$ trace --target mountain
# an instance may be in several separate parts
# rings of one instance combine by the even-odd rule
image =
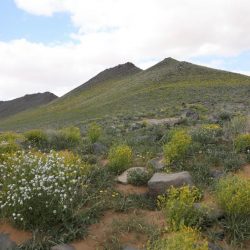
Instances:
[[[7,117],[18,113],[29,109],[38,107],[39,106],[47,104],[52,101],[58,98],[57,97],[57,96],[52,93],[48,92],[44,92],[46,93],[41,93],[26,95],[22,97],[8,101],[1,101],[0,104],[0,119],[6,118]]]
[[[0,130],[10,129],[21,130],[25,128],[48,127],[59,127],[73,124],[76,125],[82,124],[94,119],[111,120],[116,117],[147,117],[158,116],[167,117],[180,115],[183,110],[183,104],[197,106],[206,115],[210,114],[216,110],[228,109],[233,111],[240,107],[246,111],[250,108],[250,77],[243,75],[225,71],[210,68],[186,62],[176,60],[172,58],[168,58],[145,70],[141,70],[131,63],[127,63],[105,70],[77,88],[71,91],[62,97],[46,105],[14,115],[8,118],[0,119]]]

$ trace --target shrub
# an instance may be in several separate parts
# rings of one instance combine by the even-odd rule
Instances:
[[[111,149],[108,156],[109,164],[109,169],[116,174],[118,174],[122,172],[128,168],[132,161],[132,151],[130,147],[126,145],[121,145],[111,148]]]
[[[168,192],[166,196],[158,196],[158,205],[162,210],[165,216],[167,223],[171,230],[175,231],[180,229],[183,225],[188,226],[200,226],[204,221],[204,217],[205,215],[201,209],[196,209],[194,205],[196,201],[197,201],[201,198],[201,194],[199,190],[194,187],[185,186],[178,188],[171,187]]]
[[[233,119],[229,122],[225,124],[224,129],[225,133],[228,138],[234,137],[242,133],[245,133],[247,128],[247,118],[244,116],[237,116],[233,118],[231,118]]]
[[[225,213],[226,217],[225,222],[225,228],[228,232],[232,240],[235,241],[250,239],[250,180],[244,179],[240,177],[236,176],[229,176],[220,180],[216,187],[216,196],[218,203]]]
[[[34,147],[40,149],[46,148],[48,145],[48,138],[46,133],[42,130],[37,129],[35,130],[31,130],[24,133],[25,141],[24,143],[28,145],[29,146]]]
[[[129,171],[128,176],[128,183],[138,186],[146,185],[148,181],[151,177],[151,174],[147,171],[145,171],[141,169],[137,169]]]
[[[0,145],[0,163],[4,161],[13,153],[19,150],[20,150],[20,146],[18,145],[14,142],[1,142]]]
[[[29,229],[47,229],[57,225],[67,219],[71,218],[75,207],[81,199],[79,195],[84,190],[85,176],[88,166],[80,162],[79,158],[68,153],[65,154],[52,152],[47,154],[20,151],[14,154],[4,163],[0,164],[0,181],[1,185],[0,198],[0,206],[3,217],[10,219],[17,225]]]
[[[80,143],[81,141],[81,136],[80,129],[76,127],[67,127],[57,131],[52,131],[49,135],[50,147],[53,149],[59,150],[72,149],[76,148]]]
[[[197,129],[195,129],[192,133],[192,139],[197,142],[202,143],[200,144],[204,145],[212,143],[215,143],[218,136],[222,135],[222,128],[217,124],[207,124],[203,125]]]
[[[14,142],[19,139],[22,139],[22,135],[14,132],[3,132],[5,133],[0,133],[0,142]]]
[[[163,148],[165,160],[166,165],[169,165],[178,160],[182,159],[186,154],[188,149],[191,144],[192,141],[190,135],[189,136],[185,130],[177,130],[175,131],[174,131],[169,142],[166,144],[165,144]]]
[[[88,131],[87,135],[89,139],[92,142],[90,143],[95,143],[99,138],[101,136],[102,130],[100,126],[95,123],[92,123],[89,128]]]
[[[219,113],[219,115],[218,115],[220,119],[220,120],[225,121],[230,121],[232,117],[232,114],[226,111],[221,111],[223,112]]]
[[[240,169],[240,168],[244,163],[244,161],[239,154],[237,154],[234,152],[227,152],[224,159],[222,159],[222,162],[224,169],[225,172],[234,172]]]
[[[198,230],[194,229],[190,227],[183,227],[178,231],[171,235],[166,238],[160,239],[155,241],[147,247],[147,250],[199,250],[207,250],[208,248],[208,244],[207,240],[203,239],[202,239],[201,235]]]
[[[242,134],[240,135],[236,138],[234,142],[235,148],[237,152],[247,153],[250,148],[250,134]]]

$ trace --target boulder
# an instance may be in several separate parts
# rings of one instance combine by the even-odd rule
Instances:
[[[191,175],[186,171],[184,171],[182,172],[170,174],[164,173],[155,173],[152,177],[148,182],[149,193],[154,196],[158,196],[157,195],[166,193],[167,188],[168,189],[172,186],[176,187],[180,187],[185,185],[189,185],[192,186],[193,184]]]
[[[159,171],[163,169],[165,165],[164,164],[163,159],[162,157],[158,157],[158,158],[151,159],[148,163],[148,165],[153,167],[154,170]]]
[[[58,245],[51,247],[51,250],[74,250],[76,249],[72,246],[65,244],[62,244]]]
[[[0,234],[0,250],[12,250],[17,249],[17,244],[16,246],[15,242],[12,241],[7,234],[1,233]]]
[[[142,167],[134,167],[127,169],[127,170],[117,177],[117,181],[120,183],[124,184],[128,184],[128,173],[131,171],[136,171],[134,170],[142,171],[147,173],[148,172],[146,168]]]

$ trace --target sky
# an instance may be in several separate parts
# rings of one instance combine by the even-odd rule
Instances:
[[[250,0],[244,0],[0,0],[0,100],[8,100],[28,94],[49,91],[60,96],[83,83],[101,71],[125,62],[132,62],[139,67],[145,69],[167,57],[170,57],[212,67],[250,75]]]

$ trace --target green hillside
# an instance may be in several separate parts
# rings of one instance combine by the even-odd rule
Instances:
[[[0,120],[0,129],[5,130],[9,129],[22,130],[39,127],[61,127],[68,124],[73,124],[78,125],[94,119],[108,119],[119,115],[137,117],[150,117],[155,116],[164,117],[180,115],[184,106],[188,105],[199,104],[209,114],[216,110],[231,109],[235,110],[239,109],[246,113],[250,106],[250,77],[242,75],[196,65],[186,62],[181,62],[171,58],[167,58],[154,66],[146,70],[141,70],[131,63],[120,65],[102,72],[84,84],[75,89],[64,96],[45,106],[17,114],[11,117]]]

